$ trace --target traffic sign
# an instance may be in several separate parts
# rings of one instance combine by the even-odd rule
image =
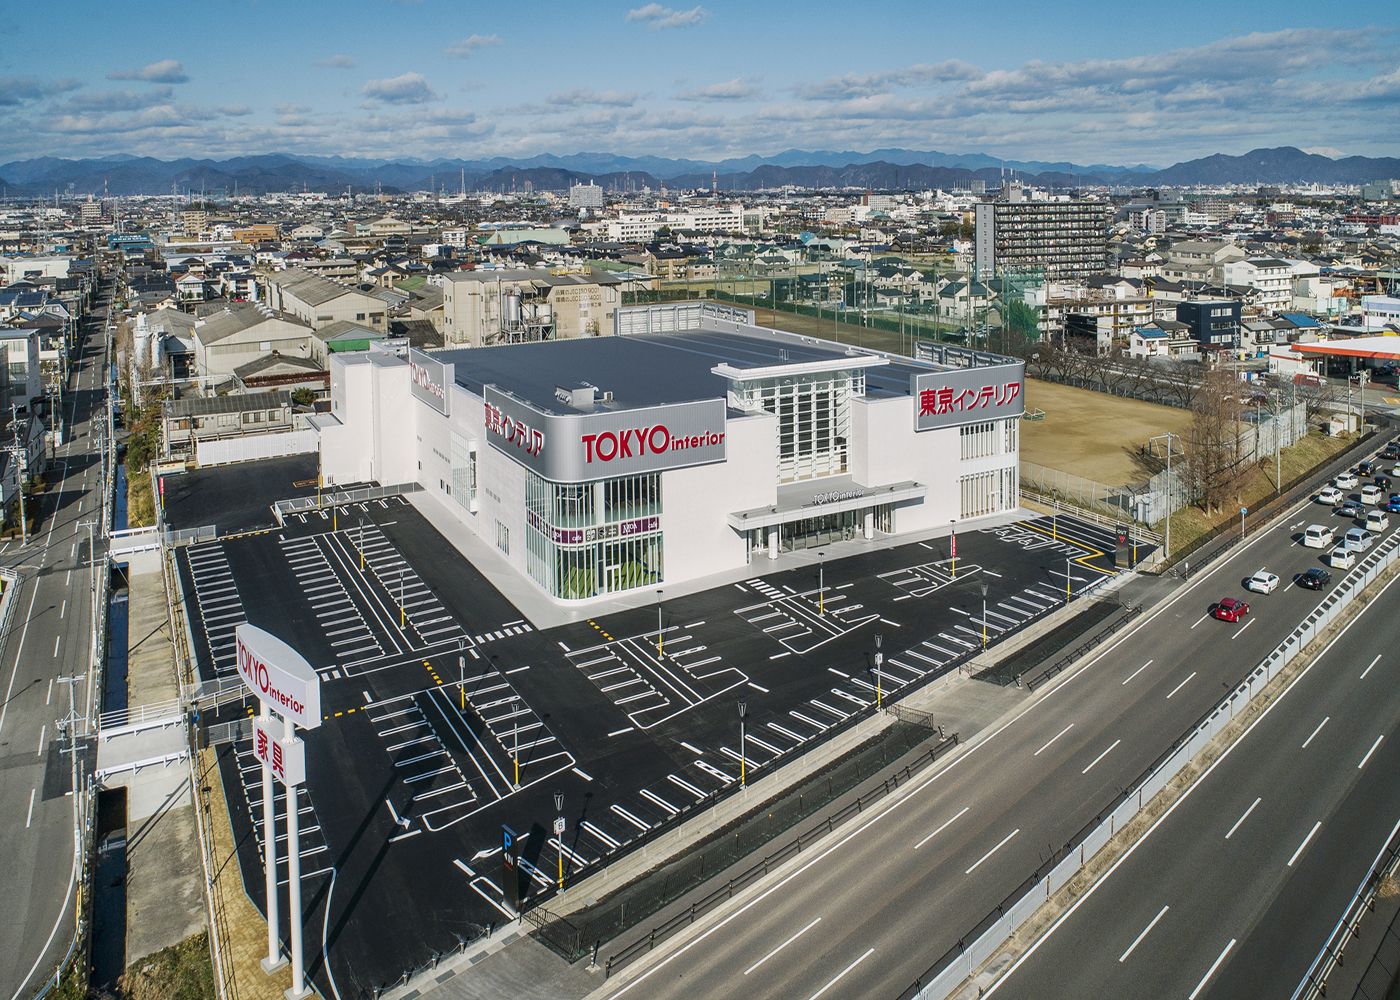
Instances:
[[[565,821],[563,817],[557,817],[554,821],[553,829],[555,836],[562,836],[565,831],[566,827]]]

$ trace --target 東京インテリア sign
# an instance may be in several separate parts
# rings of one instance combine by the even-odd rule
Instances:
[[[236,661],[238,673],[245,685],[270,708],[303,729],[315,729],[322,723],[319,676],[306,660],[282,640],[261,629],[244,622],[236,627]]]
[[[911,393],[914,404],[915,430],[920,431],[1020,416],[1024,413],[1024,364],[1019,362],[984,367],[921,373],[911,377]]]

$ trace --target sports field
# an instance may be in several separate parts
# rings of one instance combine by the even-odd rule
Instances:
[[[1171,431],[1184,433],[1193,419],[1188,410],[1119,397],[1103,393],[1026,378],[1026,411],[1038,408],[1046,411],[1043,421],[1023,420],[1021,427],[1021,459],[1114,486],[1146,479],[1148,474],[1136,461],[1141,445],[1152,436]]]

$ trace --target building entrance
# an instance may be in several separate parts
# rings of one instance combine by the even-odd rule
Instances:
[[[807,518],[782,524],[779,529],[781,551],[789,551],[825,546],[836,542],[854,539],[860,531],[864,515],[863,511],[849,510],[812,518]]]

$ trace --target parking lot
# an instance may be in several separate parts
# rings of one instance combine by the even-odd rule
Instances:
[[[232,629],[243,619],[268,629],[298,648],[321,673],[324,725],[310,734],[302,827],[303,871],[318,873],[306,890],[307,926],[323,934],[335,980],[377,985],[510,914],[500,880],[501,826],[510,824],[523,844],[522,872],[538,890],[552,886],[561,854],[568,878],[577,877],[720,789],[759,777],[875,702],[954,669],[978,652],[1096,586],[1110,574],[1112,533],[1065,517],[958,533],[956,561],[946,538],[838,557],[641,608],[537,632],[487,581],[448,545],[404,499],[398,497],[303,514],[280,530],[190,546],[178,558],[202,674],[232,671]],[[244,827],[240,857],[249,894],[260,903],[260,789],[245,746],[221,758],[234,823]],[[554,792],[564,794],[566,835],[553,836]],[[315,976],[328,975],[318,959],[307,959]],[[739,702],[747,708],[741,740]],[[875,671],[876,642],[885,656]]]

